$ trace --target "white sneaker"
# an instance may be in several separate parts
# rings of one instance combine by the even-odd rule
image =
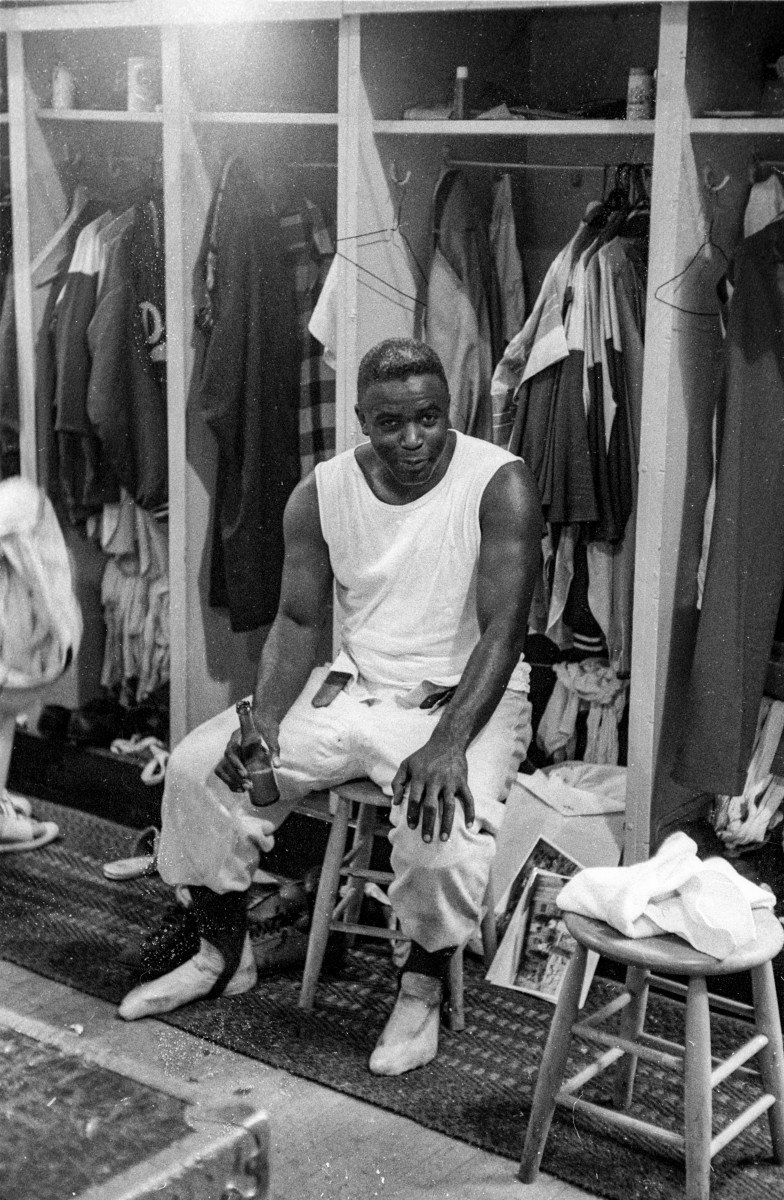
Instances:
[[[441,982],[437,979],[414,972],[403,972],[401,979],[401,987],[393,1010],[369,1061],[370,1073],[391,1076],[401,1074],[429,1063],[437,1054],[440,1023]]]
[[[214,986],[224,967],[223,956],[212,944],[202,939],[199,952],[185,963],[160,978],[138,986],[126,995],[119,1007],[118,1015],[127,1021],[172,1011],[208,995]],[[221,994],[230,997],[250,990],[256,985],[257,973],[250,937],[246,934],[240,963]]]

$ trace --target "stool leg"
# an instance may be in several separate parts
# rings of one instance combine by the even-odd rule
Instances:
[[[626,976],[626,989],[632,999],[623,1011],[620,1033],[623,1038],[635,1041],[643,1031],[647,1004],[649,971],[643,968],[629,967]],[[631,1104],[638,1059],[637,1055],[625,1054],[619,1062],[615,1075],[614,1101],[616,1108],[627,1110]]]
[[[464,1030],[465,1026],[463,967],[463,947],[459,947],[450,958],[447,977],[448,999],[448,1024],[451,1031],[460,1032]]]
[[[710,1145],[712,1136],[711,1041],[709,1000],[706,979],[702,977],[693,977],[689,980],[686,1008],[685,1034],[684,1093],[686,1180],[686,1200],[709,1200],[710,1186]]]
[[[768,1114],[774,1157],[778,1164],[784,1163],[784,1054],[782,1050],[781,1024],[772,965],[770,961],[751,971],[755,1011],[756,1030],[768,1037],[768,1044],[760,1053],[760,1068],[766,1091],[776,1097],[776,1103],[768,1110]]]
[[[360,869],[367,869],[371,858],[373,843],[373,835],[376,823],[376,812],[373,805],[360,804],[355,831],[353,849],[357,852],[352,856],[351,866]],[[365,889],[365,881],[360,878],[349,877],[349,885],[352,890],[352,897],[346,908],[344,918],[347,923],[354,924],[358,921]],[[346,942],[350,948],[356,940],[354,935],[346,935]]]
[[[312,1009],[316,987],[321,969],[329,935],[329,926],[335,906],[348,831],[351,802],[338,797],[337,808],[332,823],[320,876],[314,908],[298,1007]]]
[[[587,951],[582,945],[578,944],[568,968],[550,1027],[539,1070],[518,1177],[524,1183],[532,1183],[536,1181],[555,1106],[556,1097],[562,1083],[572,1036],[572,1027],[577,1017],[579,1000],[585,974]]]
[[[485,969],[488,970],[494,958],[497,948],[497,938],[495,908],[494,892],[491,878],[489,877],[484,899],[485,915],[480,923],[483,951],[483,958]]]

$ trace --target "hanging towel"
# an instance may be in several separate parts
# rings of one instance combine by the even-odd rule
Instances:
[[[718,795],[713,823],[718,835],[731,853],[743,846],[761,845],[765,840],[768,830],[781,823],[780,807],[784,798],[784,780],[771,772],[784,730],[784,702],[762,697],[754,746],[743,792],[736,796]]]
[[[666,839],[656,854],[646,862],[627,867],[602,867],[585,869],[571,879],[559,893],[557,903],[564,910],[603,921],[630,938],[656,936],[666,932],[675,933],[697,949],[720,959],[752,940],[756,932],[752,908],[773,908],[776,901],[773,894],[739,875],[726,860],[714,857],[703,862],[697,857],[697,844],[681,831]]]
[[[547,755],[561,760],[574,757],[576,745],[576,720],[581,709],[588,711],[587,724],[588,738],[584,756],[586,762],[614,765],[618,759],[618,723],[625,707],[628,681],[619,679],[615,671],[602,659],[588,658],[578,663],[555,663],[552,668],[557,677],[555,687],[540,722],[537,733],[537,742]]]

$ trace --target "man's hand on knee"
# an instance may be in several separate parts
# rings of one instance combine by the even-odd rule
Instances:
[[[466,827],[471,827],[475,814],[474,802],[467,780],[467,764],[465,752],[457,746],[438,742],[437,738],[432,737],[423,747],[403,761],[392,782],[393,804],[401,804],[407,794],[406,820],[409,828],[416,828],[421,820],[421,833],[423,841],[430,842],[438,829],[441,841],[447,841],[453,828],[456,801],[463,803]]]

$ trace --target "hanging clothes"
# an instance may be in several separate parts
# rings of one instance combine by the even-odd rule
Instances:
[[[295,283],[300,344],[299,452],[302,478],[318,463],[334,456],[336,437],[336,387],[334,363],[327,362],[319,342],[309,329],[311,319],[334,258],[334,244],[321,210],[307,198],[295,212],[281,216],[281,229],[288,252]]]
[[[262,189],[239,157],[227,161],[211,206],[195,273],[196,328],[195,333],[196,359],[192,380],[192,403],[200,410],[218,445],[209,600],[212,606],[228,606],[232,630],[238,633],[272,622],[277,609],[284,552],[282,519],[286,502],[300,475],[298,421],[300,401],[300,363],[295,288],[279,223]]]
[[[86,412],[91,365],[88,328],[95,311],[99,257],[98,231],[112,218],[107,211],[83,228],[78,237],[62,291],[58,298],[54,329],[56,376],[54,405],[60,476],[60,491],[68,520],[75,525],[84,525],[89,516],[99,514],[103,503],[117,499],[119,493],[117,485],[102,460],[100,442]]]
[[[510,174],[505,173],[495,183],[493,190],[493,204],[489,232],[489,238],[495,272],[499,286],[503,343],[507,345],[523,326],[526,314],[525,292],[522,265],[517,241]]]
[[[425,337],[443,363],[450,392],[450,422],[456,430],[487,440],[493,440],[493,416],[490,395],[490,384],[493,368],[503,349],[500,293],[493,267],[488,235],[475,204],[465,174],[451,168],[443,173],[436,186],[433,204],[434,253],[429,274]]]
[[[531,630],[546,634],[561,648],[608,654],[613,667],[624,675],[630,670],[634,535],[642,383],[645,256],[637,238],[616,235],[622,220],[591,226],[589,213],[548,269],[530,316],[505,351],[493,374],[492,391],[495,428],[512,427],[507,448],[523,457],[535,475],[548,531],[544,546],[544,605],[538,605]]]
[[[19,414],[18,375],[13,271],[8,270],[4,280],[5,288],[0,309],[0,479],[20,474],[19,443],[20,424]]]
[[[784,185],[778,175],[774,171],[767,180],[755,182],[752,187],[745,207],[743,231],[745,237],[749,237],[758,232],[784,213]]]
[[[161,237],[162,221],[157,203],[151,199],[125,214],[112,240],[98,238],[100,293],[86,333],[91,362],[86,408],[87,416],[101,444],[102,458],[115,479],[139,506],[157,511],[168,502],[168,478],[164,248]]]
[[[165,524],[140,507],[124,492],[119,503],[104,506],[101,522],[101,548],[108,557],[102,580],[101,595],[106,631],[100,685],[119,696],[123,704],[139,703],[170,680],[169,625],[168,538]]]
[[[784,587],[784,374],[784,290],[779,267],[784,258],[784,220],[776,220],[740,244],[726,273],[732,290],[725,343],[725,368],[722,401],[724,412],[715,506],[703,599],[680,744],[673,771],[674,780],[697,791],[737,796],[742,792],[751,755],[769,655]],[[782,765],[774,764],[774,773],[782,773]]]

